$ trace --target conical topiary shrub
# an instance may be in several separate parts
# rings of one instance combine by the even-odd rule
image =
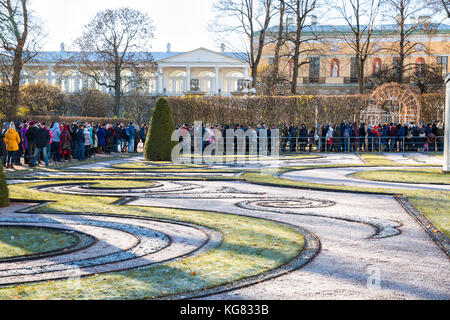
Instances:
[[[7,185],[6,178],[3,167],[3,166],[0,160],[0,207],[5,207],[9,202],[9,194]]]
[[[178,143],[171,141],[172,134],[175,130],[175,126],[173,118],[173,113],[166,98],[161,98],[157,101],[155,110],[149,126],[148,136],[145,143],[144,152],[145,160],[150,161],[171,161],[171,154],[173,149]]]

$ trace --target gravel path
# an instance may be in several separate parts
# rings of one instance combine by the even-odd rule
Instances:
[[[421,189],[429,190],[450,191],[450,185],[421,184],[401,183],[374,181],[364,180],[353,177],[351,175],[362,171],[410,169],[412,167],[398,167],[394,168],[390,167],[348,167],[344,168],[324,168],[289,172],[281,175],[280,177],[287,180],[297,181],[309,183],[343,186],[353,187],[370,188],[408,189],[412,189],[416,190]]]
[[[435,164],[439,165],[443,165],[443,159],[434,156],[430,154],[416,153],[383,153],[384,156],[389,160],[400,164],[411,165],[424,164],[435,165]]]
[[[217,199],[213,201],[206,199],[192,199],[187,191],[178,194],[179,199],[139,199],[130,204],[141,205],[210,210],[231,213],[276,220],[300,226],[316,234],[321,241],[322,251],[311,263],[302,269],[276,279],[235,291],[210,297],[209,299],[394,299],[450,299],[450,262],[448,257],[430,238],[425,232],[394,198],[385,196],[322,192],[259,186],[236,182],[195,182],[204,185],[206,191],[226,187],[242,190],[242,197],[248,192],[257,192],[266,193],[266,198],[274,198],[273,210],[283,209],[285,213],[269,212],[265,206],[251,211],[235,205],[242,199]],[[294,208],[286,202],[280,201],[279,198],[303,198],[332,201],[336,204],[327,207],[305,208]],[[365,223],[364,219],[374,219],[389,226],[397,226],[399,233],[386,235],[376,239],[376,228]],[[379,282],[370,280],[379,274]]]

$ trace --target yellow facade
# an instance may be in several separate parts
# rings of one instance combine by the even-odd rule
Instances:
[[[298,88],[297,93],[326,94],[345,94],[358,92],[358,83],[356,69],[352,62],[352,57],[354,64],[355,51],[346,41],[351,38],[351,34],[346,34],[335,31],[336,26],[317,26],[321,31],[318,35],[318,39],[303,43],[299,58],[304,64],[299,67]],[[420,68],[420,64],[426,64],[438,68],[443,78],[450,70],[449,66],[450,46],[450,25],[441,25],[431,32],[420,29],[411,35],[407,39],[414,48],[405,60],[405,82],[409,82],[412,75]],[[365,64],[365,72],[366,82],[376,75],[377,71],[388,66],[392,66],[397,55],[391,50],[399,47],[399,38],[393,31],[376,32],[371,41],[370,54]],[[271,64],[275,50],[275,42],[270,42],[264,47],[261,65],[266,66]],[[286,79],[291,79],[293,65],[292,58],[282,58],[281,73]],[[282,50],[282,55],[292,57],[293,44],[286,44]],[[318,75],[311,74],[313,67],[312,59],[318,59],[319,65],[317,69]],[[304,37],[311,37],[307,32]]]

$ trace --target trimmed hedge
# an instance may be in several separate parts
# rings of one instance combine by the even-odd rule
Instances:
[[[171,141],[172,134],[175,130],[175,127],[172,110],[168,103],[167,99],[162,98],[157,101],[155,110],[149,126],[149,130],[144,149],[144,156],[147,161],[171,161],[171,154],[174,147],[176,146],[177,142]]]
[[[285,123],[307,124],[308,128],[315,126],[317,123],[324,124],[331,122],[335,124],[348,121],[360,121],[361,113],[367,108],[369,101],[369,95],[314,96],[308,96],[291,96],[287,97],[279,96],[226,97],[197,97],[193,96],[179,97],[171,97],[167,100],[173,109],[175,124],[192,123],[199,120],[204,123],[233,125],[240,124],[248,124],[254,126],[263,121],[269,126],[279,126]],[[440,93],[428,94],[422,96],[421,120],[426,123],[443,119],[443,108],[445,104],[445,95]]]
[[[9,193],[5,175],[2,163],[0,162],[0,207],[5,207],[9,202]]]
[[[368,95],[352,95],[350,96],[293,96],[289,97],[275,96],[229,97],[170,97],[169,102],[173,109],[175,122],[179,124],[200,121],[204,123],[233,125],[240,124],[248,124],[254,126],[261,122],[265,122],[270,126],[279,126],[285,123],[293,122],[297,124],[305,123],[309,128],[319,123],[323,124],[331,122],[335,124],[343,121],[354,120],[359,120],[361,113],[368,105]]]

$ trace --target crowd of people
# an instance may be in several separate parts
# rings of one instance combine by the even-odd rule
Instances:
[[[71,161],[75,159],[83,161],[97,154],[126,153],[136,153],[140,142],[145,142],[147,136],[148,128],[145,123],[141,128],[134,122],[129,124],[119,123],[113,125],[100,123],[84,123],[77,121],[70,124],[55,122],[49,125],[45,122],[30,121],[5,123],[0,137],[0,155],[2,159],[2,163],[5,168],[14,169],[14,165],[27,165],[34,168],[43,161],[47,167],[50,161],[59,162]]]
[[[349,122],[336,125],[330,123],[326,125],[319,124],[309,129],[303,124],[299,126],[292,123],[285,123],[280,130],[280,146],[282,152],[369,152],[427,152],[434,151],[439,152],[443,151],[444,141],[444,126],[442,122],[437,121],[425,125],[421,123],[412,123],[400,124],[388,123],[375,126],[363,123]],[[232,127],[227,125],[214,125],[206,124],[201,126],[202,149],[215,142],[219,134],[223,139],[226,144],[227,130],[236,130],[242,129],[246,134],[247,146],[249,139],[255,138],[258,142],[258,150],[260,131],[264,129],[267,133],[268,148],[271,143],[271,129],[280,129],[274,126],[270,127],[265,123],[261,123],[254,128],[249,125],[244,126],[238,125]],[[196,128],[191,124],[178,125],[180,143],[189,132],[191,137],[200,132],[200,128]],[[247,130],[252,130],[250,135]],[[190,144],[194,144],[193,139]]]
[[[444,128],[443,123],[439,121],[425,125],[422,123],[412,123],[400,124],[390,123],[375,125],[367,125],[364,123],[351,122],[334,125],[331,123],[327,125],[318,125],[310,130],[304,125],[297,127],[293,123],[285,125],[282,131],[282,151],[286,151],[287,144],[289,143],[291,153],[299,150],[304,152],[308,150],[311,152],[314,147],[318,151],[325,152],[418,152],[443,151],[444,141]]]
[[[145,143],[148,131],[146,123],[141,128],[134,122],[126,125],[122,123],[111,124],[74,122],[70,124],[55,122],[49,125],[44,122],[6,122],[0,136],[0,154],[4,168],[14,169],[14,165],[26,165],[34,167],[44,162],[47,167],[50,161],[59,162],[76,160],[83,161],[97,154],[126,153],[136,153],[140,142]],[[444,139],[444,126],[442,122],[437,121],[426,125],[422,123],[366,125],[365,123],[350,122],[337,125],[330,123],[326,125],[319,124],[309,130],[305,124],[299,126],[292,123],[287,123],[283,125],[280,131],[280,147],[282,152],[403,152],[416,152],[443,151]],[[249,125],[242,126],[214,125],[207,124],[197,128],[189,124],[179,125],[180,143],[187,134],[194,136],[201,133],[202,141],[202,149],[217,141],[217,135],[221,135],[226,145],[227,130],[235,131],[242,129],[246,134],[246,152],[248,152],[249,139],[255,139],[260,147],[261,139],[258,139],[262,130],[266,131],[267,145],[270,152],[272,142],[271,137],[271,129],[280,129],[274,126],[270,127],[263,122],[254,128]],[[237,150],[237,137],[234,137],[234,149]]]

